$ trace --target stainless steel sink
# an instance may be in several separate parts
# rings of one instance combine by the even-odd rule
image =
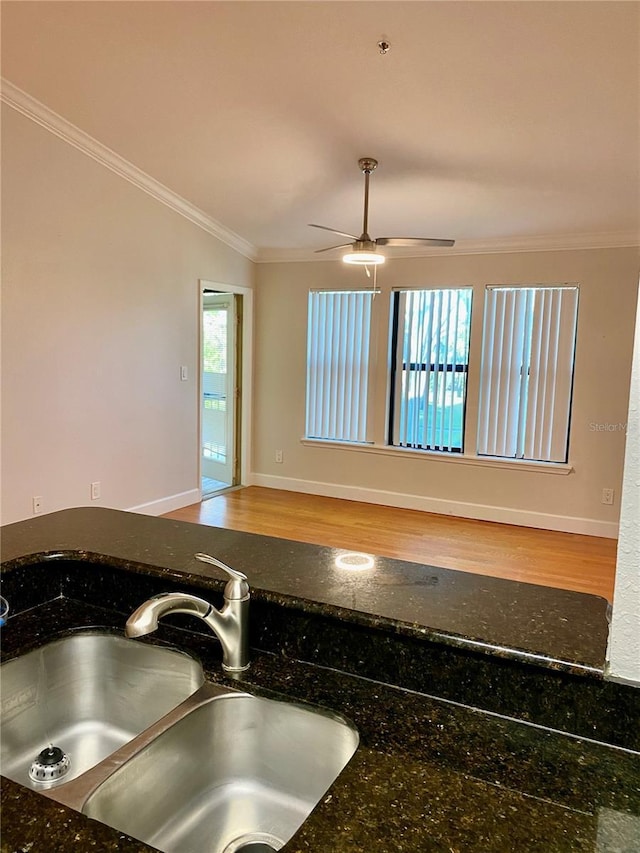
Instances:
[[[279,849],[291,838],[356,751],[359,738],[353,727],[341,718],[285,702],[265,699],[242,693],[229,693],[206,701],[166,729],[104,781],[86,801],[82,812],[169,853],[237,853],[244,850]]]
[[[358,734],[349,722],[327,712],[241,693],[222,685],[205,682],[200,664],[184,653],[109,634],[82,632],[51,643],[3,665],[0,713],[2,774],[18,782],[169,853],[260,853],[281,848],[295,833],[351,758],[358,745]],[[61,777],[33,779],[34,758],[38,773],[57,773],[62,762],[47,763],[42,757],[49,743],[67,753],[70,767],[60,769]]]
[[[204,678],[201,665],[186,654],[103,633],[81,633],[53,642],[1,666],[2,694],[0,709],[2,774],[34,790],[58,788],[97,764],[180,704],[203,684]],[[33,761],[48,743],[60,747],[69,758],[69,769],[58,780],[32,781],[29,774]]]

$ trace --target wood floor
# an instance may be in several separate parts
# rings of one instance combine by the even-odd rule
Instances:
[[[415,562],[599,595],[612,601],[617,544],[615,540],[486,522],[252,486],[224,493],[194,505],[166,514],[168,518],[364,552]]]

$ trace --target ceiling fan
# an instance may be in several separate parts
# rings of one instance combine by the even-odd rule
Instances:
[[[350,247],[351,251],[343,255],[342,260],[347,263],[367,266],[380,264],[385,261],[385,256],[378,251],[378,247],[387,246],[392,248],[397,247],[435,246],[450,247],[454,245],[455,241],[451,239],[445,239],[410,237],[380,237],[372,240],[368,232],[368,212],[370,175],[378,165],[378,161],[372,158],[360,158],[358,164],[365,177],[363,229],[360,237],[325,226],[309,223],[310,227],[317,228],[350,238],[351,242],[316,250],[317,253]]]

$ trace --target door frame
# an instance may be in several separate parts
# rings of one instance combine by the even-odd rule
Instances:
[[[253,288],[216,282],[205,279],[198,279],[197,359],[198,371],[197,420],[197,452],[198,488],[202,499],[202,470],[201,451],[202,429],[202,335],[203,289],[235,294],[242,296],[242,330],[241,363],[239,372],[241,383],[239,437],[240,435],[239,462],[240,485],[250,485],[250,467],[252,455],[252,433],[253,343]]]

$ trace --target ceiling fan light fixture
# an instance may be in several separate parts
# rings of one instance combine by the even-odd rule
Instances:
[[[355,265],[378,265],[385,262],[385,256],[378,252],[369,251],[355,250],[356,251],[349,252],[342,256],[343,262]]]

